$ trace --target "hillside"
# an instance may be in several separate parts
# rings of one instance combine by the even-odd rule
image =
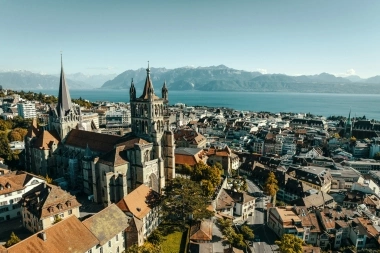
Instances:
[[[290,76],[283,74],[262,74],[259,72],[250,72],[229,68],[223,65],[217,66],[193,68],[188,67],[172,69],[158,68],[151,68],[151,77],[156,91],[161,88],[165,79],[170,90],[191,90],[214,91],[247,91],[270,92],[299,92],[332,93],[380,93],[380,78],[376,77],[365,79],[356,76],[347,78],[337,77],[331,74],[324,73],[313,75]],[[137,70],[128,70],[122,73],[113,79],[108,81],[103,84],[102,89],[129,89],[133,77],[136,89],[142,89],[146,76],[146,70],[142,68]],[[358,82],[349,80],[358,80]]]

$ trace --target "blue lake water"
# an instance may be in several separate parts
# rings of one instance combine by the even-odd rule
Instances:
[[[380,94],[346,94],[324,93],[293,93],[259,92],[224,92],[182,91],[169,91],[169,103],[172,105],[176,103],[183,103],[189,106],[201,105],[213,107],[227,107],[239,110],[279,112],[292,112],[309,113],[326,116],[337,115],[347,116],[351,108],[352,116],[361,116],[365,115],[367,119],[373,119],[380,120]],[[129,90],[102,90],[98,89],[88,90],[70,89],[71,98],[81,98],[93,101],[129,102]],[[35,92],[40,92],[51,95],[58,96],[58,90],[32,90]],[[156,91],[156,95],[161,95],[161,91]],[[137,90],[138,96],[142,91]]]

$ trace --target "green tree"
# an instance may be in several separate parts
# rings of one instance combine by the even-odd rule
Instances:
[[[217,220],[217,224],[220,228],[221,232],[222,231],[226,228],[228,227],[232,227],[232,221],[229,219],[220,218],[218,219]]]
[[[48,174],[46,174],[45,179],[47,184],[52,184],[53,183],[53,179],[48,176]]]
[[[209,206],[210,198],[204,194],[204,192],[201,187],[200,184],[189,179],[183,178],[175,178],[165,187],[164,194],[161,209],[164,220],[169,221],[185,221],[192,215],[194,220],[197,220],[205,218],[211,218],[214,213],[206,209]]]
[[[376,160],[380,160],[380,152],[377,152],[374,156],[375,161]]]
[[[125,252],[128,253],[161,253],[162,251],[160,246],[159,245],[155,245],[149,242],[145,242],[141,247],[137,246],[137,244],[135,244],[128,248]]]
[[[0,133],[0,157],[4,158],[7,162],[8,161],[12,160],[12,152],[10,148],[7,136],[4,133]]]
[[[7,243],[3,245],[7,248],[21,241],[19,237],[13,232],[12,232],[10,236],[10,239],[6,242]]]
[[[340,137],[339,133],[335,133],[333,136],[334,138],[339,139]]]
[[[155,245],[159,245],[164,239],[164,238],[161,232],[157,229],[155,229],[150,235],[148,238],[148,242],[149,242]]]
[[[282,240],[274,242],[279,246],[279,252],[282,253],[302,253],[302,247],[303,243],[302,239],[299,238],[294,235],[290,234],[284,234],[281,238],[281,239]]]
[[[189,176],[193,173],[193,169],[190,165],[186,164],[184,164],[182,168],[182,173]]]
[[[54,218],[54,220],[53,224],[55,224],[63,220],[62,219],[60,216],[56,215]]]
[[[247,225],[243,225],[240,230],[241,230],[241,232],[245,240],[252,240],[254,238],[254,234],[252,229],[250,229]]]
[[[10,142],[17,141],[22,141],[23,139],[20,133],[16,131],[13,130],[8,133],[8,138]]]
[[[272,203],[275,205],[276,201],[276,194],[279,188],[278,186],[278,182],[276,178],[274,173],[271,171],[270,173],[269,171],[268,177],[266,181],[264,186],[264,190],[266,194],[271,196],[273,201]]]

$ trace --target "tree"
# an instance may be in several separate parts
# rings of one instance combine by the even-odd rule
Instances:
[[[8,137],[8,138],[10,142],[17,141],[22,141],[23,139],[20,133],[16,131],[13,130],[9,132]]]
[[[247,225],[243,225],[240,230],[241,230],[241,232],[245,240],[252,240],[254,238],[254,234],[252,229],[250,229]]]
[[[0,133],[0,157],[1,157],[8,161],[12,160],[12,152],[9,146],[8,138],[7,137],[4,133]]]
[[[222,231],[226,228],[228,227],[232,227],[232,221],[230,219],[218,218],[217,220],[217,224],[220,228],[221,232]]]
[[[45,179],[47,184],[52,184],[53,183],[53,179],[48,176],[48,175],[47,173]]]
[[[135,244],[128,248],[125,252],[128,253],[161,253],[161,248],[159,245],[155,245],[149,242],[146,242],[141,246],[140,247],[136,244]]]
[[[54,220],[53,224],[55,224],[63,220],[62,219],[60,216],[56,215],[54,218]]]
[[[380,152],[377,152],[374,156],[375,161],[376,160],[380,160]]]
[[[10,239],[6,242],[7,243],[3,245],[7,248],[21,241],[19,237],[13,232],[12,232],[10,236]]]
[[[294,235],[290,234],[284,234],[281,238],[281,240],[279,241],[275,241],[275,242],[279,247],[279,252],[282,253],[302,253],[302,247],[303,243],[302,239],[299,238]]]
[[[207,210],[209,203],[210,199],[204,193],[199,183],[193,181],[185,178],[175,178],[167,184],[164,190],[164,194],[162,203],[161,207],[162,213],[164,220],[169,221],[184,221],[192,215],[194,220],[197,220],[205,218],[210,218],[213,216],[213,212]]]
[[[155,229],[150,235],[148,238],[148,242],[149,242],[155,245],[159,245],[164,239],[164,238],[161,232],[157,229]]]
[[[337,139],[341,138],[340,137],[339,133],[334,133],[333,137]]]
[[[273,201],[274,206],[275,204],[276,194],[279,188],[278,186],[278,182],[276,178],[274,173],[271,171],[270,173],[269,171],[268,177],[264,186],[264,190],[266,193],[266,194],[271,196]]]

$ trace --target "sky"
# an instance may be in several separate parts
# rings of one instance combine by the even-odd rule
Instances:
[[[119,74],[128,69],[146,68],[148,60],[151,67],[164,67],[169,69],[187,66],[202,67],[223,64],[231,68],[266,73],[281,73],[291,75],[329,73],[341,76],[356,75],[366,78],[380,74],[380,1],[374,0],[321,0],[317,1],[293,0],[235,0],[188,0],[116,1],[84,0],[80,1],[66,0],[43,1],[39,0],[0,0],[0,70],[26,70],[38,73],[57,74],[60,70],[60,51],[63,51],[63,60],[66,73],[104,74],[113,73]]]

